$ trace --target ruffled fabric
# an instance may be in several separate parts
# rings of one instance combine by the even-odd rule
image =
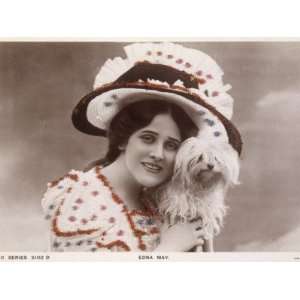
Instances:
[[[161,221],[157,213],[150,206],[144,211],[132,210],[128,210],[122,199],[114,192],[107,179],[102,175],[99,167],[96,167],[87,172],[84,172],[72,170],[66,175],[58,180],[48,184],[48,188],[42,200],[42,205],[46,218],[49,222],[51,234],[51,242],[50,249],[53,251],[152,251],[159,243]]]

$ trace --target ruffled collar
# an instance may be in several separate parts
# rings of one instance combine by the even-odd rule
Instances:
[[[139,198],[142,203],[144,207],[144,209],[129,209],[122,198],[115,192],[108,179],[102,174],[101,169],[103,169],[99,166],[95,166],[94,170],[98,179],[100,179],[106,187],[110,190],[112,195],[112,199],[118,204],[122,204],[126,209],[129,212],[134,215],[138,214],[150,217],[155,217],[159,218],[159,214],[158,209],[155,204],[155,203],[150,201],[146,198],[144,197],[143,190],[141,193]]]

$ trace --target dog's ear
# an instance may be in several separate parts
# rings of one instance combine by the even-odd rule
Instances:
[[[228,183],[232,185],[236,185],[240,183],[239,181],[240,165],[240,161],[238,155],[234,149],[230,146],[228,146],[224,152],[224,156],[223,154],[224,160],[224,167],[226,168],[227,172],[226,177],[228,178],[225,178]]]

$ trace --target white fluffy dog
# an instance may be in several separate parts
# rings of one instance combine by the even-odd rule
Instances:
[[[204,238],[208,239],[219,233],[223,223],[223,218],[226,212],[226,207],[224,201],[225,195],[229,186],[238,184],[239,168],[239,158],[236,152],[228,143],[218,143],[205,141],[198,138],[193,137],[186,140],[181,146],[177,154],[174,169],[174,174],[171,180],[157,189],[155,196],[160,213],[168,217],[170,224],[188,221],[201,218],[202,222],[202,231]]]

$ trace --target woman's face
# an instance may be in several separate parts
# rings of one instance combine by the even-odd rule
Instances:
[[[140,129],[131,135],[125,148],[124,153],[125,163],[128,170],[137,183],[145,187],[154,187],[162,183],[171,177],[173,170],[176,154],[181,142],[180,132],[175,122],[169,114],[161,114],[154,117],[151,123],[147,126]]]

